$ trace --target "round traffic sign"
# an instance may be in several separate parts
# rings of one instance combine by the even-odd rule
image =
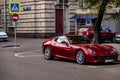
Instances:
[[[18,14],[13,14],[12,17],[12,21],[16,22],[16,20],[17,22],[19,18]]]

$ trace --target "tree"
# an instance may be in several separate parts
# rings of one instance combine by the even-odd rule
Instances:
[[[100,33],[100,29],[103,17],[104,13],[106,12],[106,8],[109,7],[109,8],[112,7],[119,7],[120,3],[120,0],[77,0],[75,1],[84,2],[83,4],[87,6],[86,8],[94,8],[98,10],[97,20],[96,21],[94,25],[94,35],[95,43],[100,44],[101,42]]]

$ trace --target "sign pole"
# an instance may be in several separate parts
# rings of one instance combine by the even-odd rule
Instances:
[[[14,36],[15,48],[17,43],[16,36],[16,32],[17,22],[19,18],[18,14],[13,14],[12,16],[12,20],[14,23]]]
[[[15,47],[17,46],[16,43],[17,45],[16,32],[17,22],[19,18],[19,17],[18,13],[19,15],[21,11],[20,6],[20,2],[10,2],[9,5],[9,13],[12,14],[12,20],[14,23],[14,35],[15,39],[14,37]]]
[[[4,0],[4,30],[6,33],[6,0]]]
[[[63,0],[63,35],[65,35],[65,3],[64,5],[65,0]]]
[[[14,35],[15,39],[14,37],[15,46],[15,48],[17,43],[16,34],[16,28],[17,26],[15,21],[14,24]]]

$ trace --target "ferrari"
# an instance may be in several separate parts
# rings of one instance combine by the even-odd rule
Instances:
[[[118,53],[116,49],[113,47],[109,45],[101,44],[94,44],[90,43],[91,41],[87,38],[80,36],[66,35],[68,36],[57,36],[44,41],[42,44],[42,48],[44,56],[45,59],[48,60],[56,58],[60,58],[64,59],[75,60],[78,64],[89,63],[97,63],[101,62],[104,63],[108,63],[112,62],[117,61],[118,57]]]

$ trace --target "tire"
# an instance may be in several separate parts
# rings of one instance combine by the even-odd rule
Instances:
[[[51,50],[49,46],[47,46],[46,48],[45,46],[44,53],[44,58],[47,60],[49,60],[53,58],[52,55]]]
[[[80,51],[77,51],[76,56],[76,61],[78,64],[82,64],[85,63],[85,55],[83,51],[82,50],[78,50]]]

